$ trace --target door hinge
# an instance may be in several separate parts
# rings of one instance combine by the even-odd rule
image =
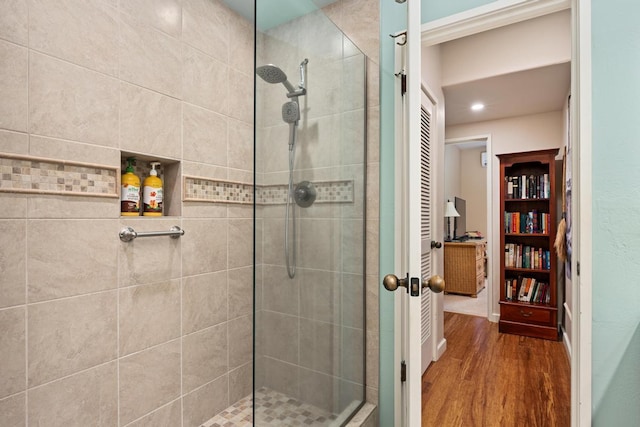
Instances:
[[[407,362],[403,361],[401,363],[401,371],[400,376],[401,382],[405,382],[406,380],[406,363]]]
[[[403,97],[406,93],[407,89],[407,77],[405,73],[402,73],[401,76],[401,94]]]
[[[576,267],[577,271],[576,272],[579,277],[580,275],[580,263],[581,262],[577,261],[576,265],[577,269]]]

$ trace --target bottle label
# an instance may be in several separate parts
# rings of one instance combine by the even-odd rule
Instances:
[[[145,186],[144,189],[143,194],[144,212],[155,212],[162,213],[163,189],[149,186]]]
[[[136,213],[139,212],[140,204],[140,187],[129,184],[123,184],[121,187],[121,212],[132,212]]]

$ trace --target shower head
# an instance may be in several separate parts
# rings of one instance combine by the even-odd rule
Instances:
[[[256,68],[256,72],[258,76],[268,83],[274,84],[281,83],[284,85],[289,93],[294,93],[295,89],[292,84],[288,81],[285,73],[278,67],[272,64],[268,64]]]

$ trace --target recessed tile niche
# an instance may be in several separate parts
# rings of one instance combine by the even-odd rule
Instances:
[[[135,158],[134,169],[134,173],[140,178],[141,186],[141,198],[142,196],[142,188],[145,177],[148,177],[151,170],[151,162],[159,162],[160,166],[155,170],[158,170],[158,176],[163,180],[163,216],[181,216],[181,202],[182,198],[181,189],[181,165],[178,160],[129,152],[121,152],[121,165],[122,175],[126,170],[128,158]],[[144,217],[147,218],[155,218],[153,217]]]

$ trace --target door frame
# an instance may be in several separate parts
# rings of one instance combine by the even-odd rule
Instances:
[[[572,157],[573,177],[572,219],[574,255],[572,259],[572,288],[574,296],[571,309],[573,315],[571,349],[571,426],[591,426],[591,378],[592,357],[591,353],[592,333],[592,240],[591,236],[592,224],[592,198],[590,192],[592,185],[592,131],[591,126],[592,106],[591,89],[592,85],[591,64],[591,0],[497,0],[486,5],[421,25],[423,46],[432,45],[570,8],[572,15],[572,53],[571,82],[573,95],[571,100],[573,145],[574,152]],[[580,275],[576,274],[578,264],[581,264]]]
[[[493,280],[494,271],[498,271],[493,265],[491,254],[493,254],[494,247],[496,240],[493,235],[493,224],[494,206],[497,206],[493,201],[493,195],[492,174],[495,168],[497,171],[498,165],[494,165],[494,159],[491,138],[491,134],[483,134],[465,137],[444,139],[444,149],[448,145],[462,144],[467,141],[477,141],[484,140],[486,145],[485,149],[487,154],[486,185],[487,222],[486,227],[486,253],[489,254],[489,261],[487,264],[487,288],[486,286],[487,297],[486,316],[489,321],[495,323],[499,322],[499,306],[495,302]]]

